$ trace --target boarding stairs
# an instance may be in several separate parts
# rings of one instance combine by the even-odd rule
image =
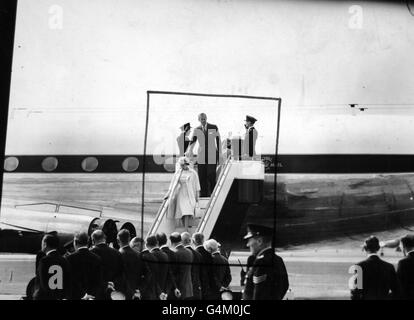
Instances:
[[[154,234],[162,231],[168,235],[175,231],[179,232],[188,231],[189,233],[202,232],[207,240],[210,237],[224,204],[231,187],[235,179],[248,180],[264,180],[264,164],[259,160],[236,160],[230,157],[219,167],[220,173],[215,187],[210,197],[199,198],[200,216],[190,219],[189,228],[187,231],[182,225],[177,225],[177,220],[168,218],[167,214],[170,198],[164,199],[159,209],[155,219],[149,230],[148,235]],[[170,194],[173,194],[178,184],[178,175],[175,176],[176,181],[173,182]]]

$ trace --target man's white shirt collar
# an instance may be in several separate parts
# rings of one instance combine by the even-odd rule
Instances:
[[[48,255],[53,252],[56,251],[57,251],[57,249],[54,249],[50,250],[45,254]]]

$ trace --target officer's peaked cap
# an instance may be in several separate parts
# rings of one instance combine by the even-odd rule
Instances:
[[[180,129],[185,130],[192,128],[191,127],[190,123],[186,123],[180,127]]]
[[[246,115],[246,120],[244,121],[249,121],[253,123],[254,123],[258,120],[251,116],[247,115]]]
[[[273,234],[273,227],[271,227],[259,224],[254,223],[251,223],[247,224],[247,233],[244,237],[246,240],[256,236],[272,236]]]

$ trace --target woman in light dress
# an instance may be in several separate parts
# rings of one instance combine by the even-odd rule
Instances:
[[[193,217],[198,206],[200,190],[200,185],[198,175],[196,171],[190,167],[190,160],[186,157],[181,157],[178,161],[178,166],[166,197],[164,198],[169,198],[167,217],[171,219],[175,219],[183,222],[184,228],[188,231],[190,217]],[[174,188],[176,181],[177,181],[176,187]]]

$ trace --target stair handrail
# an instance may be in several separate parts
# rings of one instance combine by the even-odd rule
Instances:
[[[224,180],[227,175],[229,166],[230,166],[232,160],[232,156],[230,155],[226,160],[222,167],[214,189],[212,193],[205,209],[205,212],[197,228],[197,231],[200,231],[200,228],[204,225],[207,218],[211,213],[211,209],[214,205],[222,186],[221,182]]]
[[[179,181],[180,176],[183,169],[180,168],[179,171],[174,174],[172,185],[169,189],[169,191],[166,196],[165,195],[162,203],[159,209],[152,225],[148,233],[148,236],[152,234],[154,229],[156,230],[161,222],[163,218],[168,207],[167,203],[170,201],[171,197],[174,193]]]

